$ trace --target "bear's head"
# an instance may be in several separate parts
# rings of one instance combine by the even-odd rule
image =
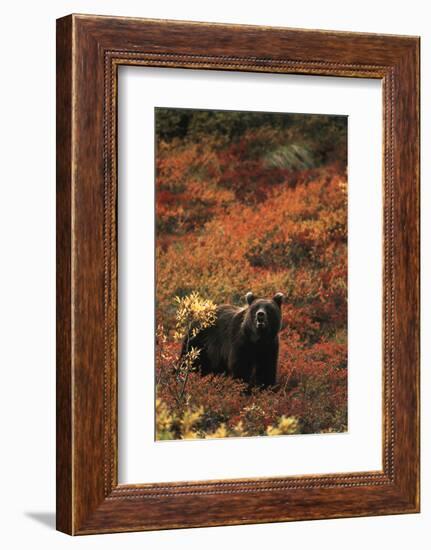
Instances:
[[[245,319],[247,327],[252,333],[256,339],[271,337],[275,337],[278,333],[281,327],[281,319],[282,321],[281,309],[283,298],[283,293],[276,293],[272,299],[256,299],[252,292],[247,292],[246,299],[248,306]]]

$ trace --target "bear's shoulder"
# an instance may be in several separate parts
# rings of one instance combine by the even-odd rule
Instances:
[[[238,313],[238,312],[246,309],[247,308],[232,305],[228,304],[223,304],[218,306],[217,307],[217,312],[221,314],[234,314]]]
[[[217,314],[218,324],[223,325],[228,325],[234,329],[239,330],[245,316],[247,308],[225,304],[218,306],[217,310]]]

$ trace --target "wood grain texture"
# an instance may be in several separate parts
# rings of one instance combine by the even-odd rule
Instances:
[[[57,24],[57,85],[56,89],[57,111],[56,145],[57,149],[56,176],[57,185],[56,200],[57,219],[56,242],[57,273],[56,288],[56,340],[57,344],[56,411],[56,436],[57,440],[56,455],[57,470],[56,483],[56,517],[57,529],[67,532],[72,532],[72,472],[73,468],[72,455],[72,350],[71,346],[72,332],[71,318],[72,310],[71,266],[72,256],[71,245],[72,223],[71,184],[72,152],[71,112],[72,98],[72,42],[71,27],[67,20],[60,20]]]
[[[419,66],[419,38],[262,27],[87,16],[71,16],[58,20],[57,59],[57,291],[57,529],[72,534],[279,521],[414,512],[419,510]],[[383,471],[288,477],[135,485],[118,485],[117,468],[117,162],[117,68],[121,64],[260,72],[382,78],[384,110],[384,157],[383,376]]]

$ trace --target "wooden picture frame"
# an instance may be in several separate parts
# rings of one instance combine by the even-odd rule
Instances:
[[[82,534],[390,514],[419,512],[419,38],[415,37],[124,18],[72,15],[57,20],[57,529],[69,534]],[[383,364],[383,470],[377,471],[251,479],[133,485],[119,485],[117,473],[117,248],[116,233],[117,162],[117,68],[122,64],[159,67],[354,77],[381,79],[383,86],[384,167]]]

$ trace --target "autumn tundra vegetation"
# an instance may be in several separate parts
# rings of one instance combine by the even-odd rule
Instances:
[[[339,116],[193,110],[157,108],[156,117],[156,439],[192,439],[247,436],[344,432],[347,428],[347,118]],[[246,306],[245,297],[250,290],[258,298],[267,298],[283,292],[282,317],[276,382],[272,385],[251,385],[226,373],[201,375],[199,365],[200,348],[191,346],[182,355],[181,350],[187,335],[193,336],[215,324],[219,305]]]

